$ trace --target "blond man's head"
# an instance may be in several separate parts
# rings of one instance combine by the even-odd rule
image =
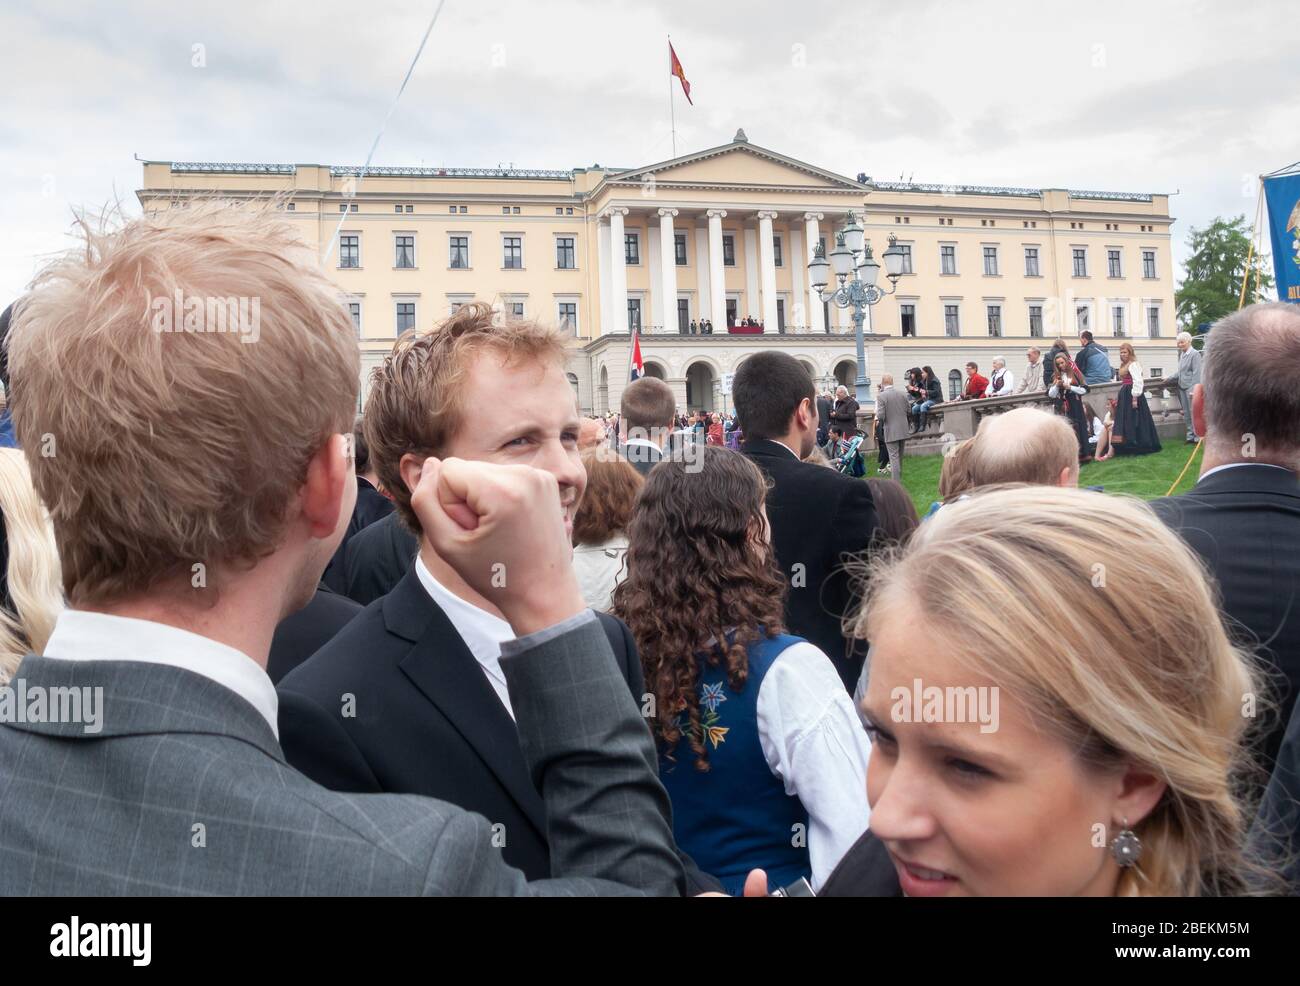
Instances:
[[[1011,483],[1056,486],[1077,486],[1079,445],[1073,429],[1062,416],[1034,408],[1018,408],[1001,414],[987,416],[981,423],[967,453],[966,462],[972,488]]]
[[[337,292],[292,228],[267,207],[210,201],[186,208],[172,208],[114,227],[80,223],[83,245],[44,270],[14,320],[9,343],[14,426],[54,525],[68,600],[74,605],[132,597],[202,566],[206,578],[252,565],[278,548],[311,459],[333,435],[350,430],[358,386],[359,354],[351,322]]]
[[[500,421],[522,411],[511,404],[517,398],[507,387],[495,395],[493,405],[468,407],[465,398],[467,385],[480,356],[490,355],[494,367],[563,366],[566,353],[565,336],[558,331],[527,319],[499,319],[486,303],[466,304],[433,330],[411,332],[400,338],[382,364],[372,371],[365,413],[365,432],[372,459],[382,484],[392,495],[402,521],[418,534],[421,529],[410,503],[411,491],[402,474],[402,456],[444,456],[463,426],[482,425],[489,416]],[[577,418],[573,400],[567,408]]]

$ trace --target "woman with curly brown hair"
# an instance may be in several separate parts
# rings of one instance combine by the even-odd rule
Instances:
[[[765,869],[771,887],[782,887],[805,876],[816,888],[867,826],[866,763],[871,750],[853,706],[829,658],[812,643],[782,632],[786,583],[773,558],[765,509],[766,485],[760,470],[742,454],[707,445],[688,458],[664,459],[648,476],[630,523],[626,578],[614,592],[614,612],[628,624],[640,650],[647,686],[655,701],[651,723],[660,751],[660,775],[671,799],[677,845],[737,896],[750,869]]]

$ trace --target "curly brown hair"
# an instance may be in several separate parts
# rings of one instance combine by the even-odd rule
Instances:
[[[628,528],[627,577],[614,591],[613,611],[629,625],[640,652],[647,687],[656,700],[653,731],[669,755],[684,734],[695,755],[697,769],[709,770],[703,741],[697,684],[702,660],[715,667],[725,665],[730,688],[742,691],[748,676],[747,646],[762,637],[782,633],[786,586],[767,538],[768,527],[764,511],[767,483],[759,468],[741,454],[721,447],[705,446],[662,460],[647,476]],[[678,726],[683,712],[689,728]]]

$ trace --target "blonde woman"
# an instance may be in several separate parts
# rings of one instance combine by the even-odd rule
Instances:
[[[1123,385],[1118,395],[1111,435],[1111,444],[1116,455],[1141,455],[1160,451],[1162,447],[1144,392],[1144,375],[1131,344],[1125,342],[1119,346],[1121,361],[1119,377]]]
[[[0,594],[0,684],[7,683],[28,652],[42,653],[63,604],[60,567],[52,528],[44,507],[34,489],[26,461],[21,450],[4,448],[0,452],[0,513],[3,519],[3,542],[0,546],[0,574],[3,578]]]
[[[1252,659],[1225,636],[1214,593],[1191,550],[1139,501],[1086,491],[1047,487],[1012,487],[985,491],[948,505],[915,531],[903,552],[874,566],[856,632],[872,641],[871,672],[862,707],[873,741],[867,780],[872,836],[858,841],[822,892],[863,891],[860,876],[888,858],[895,892],[915,896],[1226,895],[1269,885],[1270,873],[1243,849],[1248,818],[1234,791],[1248,762],[1243,737],[1252,721],[1242,710],[1264,712],[1264,694]],[[917,647],[916,627],[926,627],[925,646]]]

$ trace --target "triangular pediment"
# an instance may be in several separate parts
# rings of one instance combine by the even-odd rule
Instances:
[[[851,179],[743,141],[736,142],[641,168],[607,176],[607,184],[642,184],[652,179],[656,184],[714,186],[741,186],[804,189],[864,193],[870,188]]]

